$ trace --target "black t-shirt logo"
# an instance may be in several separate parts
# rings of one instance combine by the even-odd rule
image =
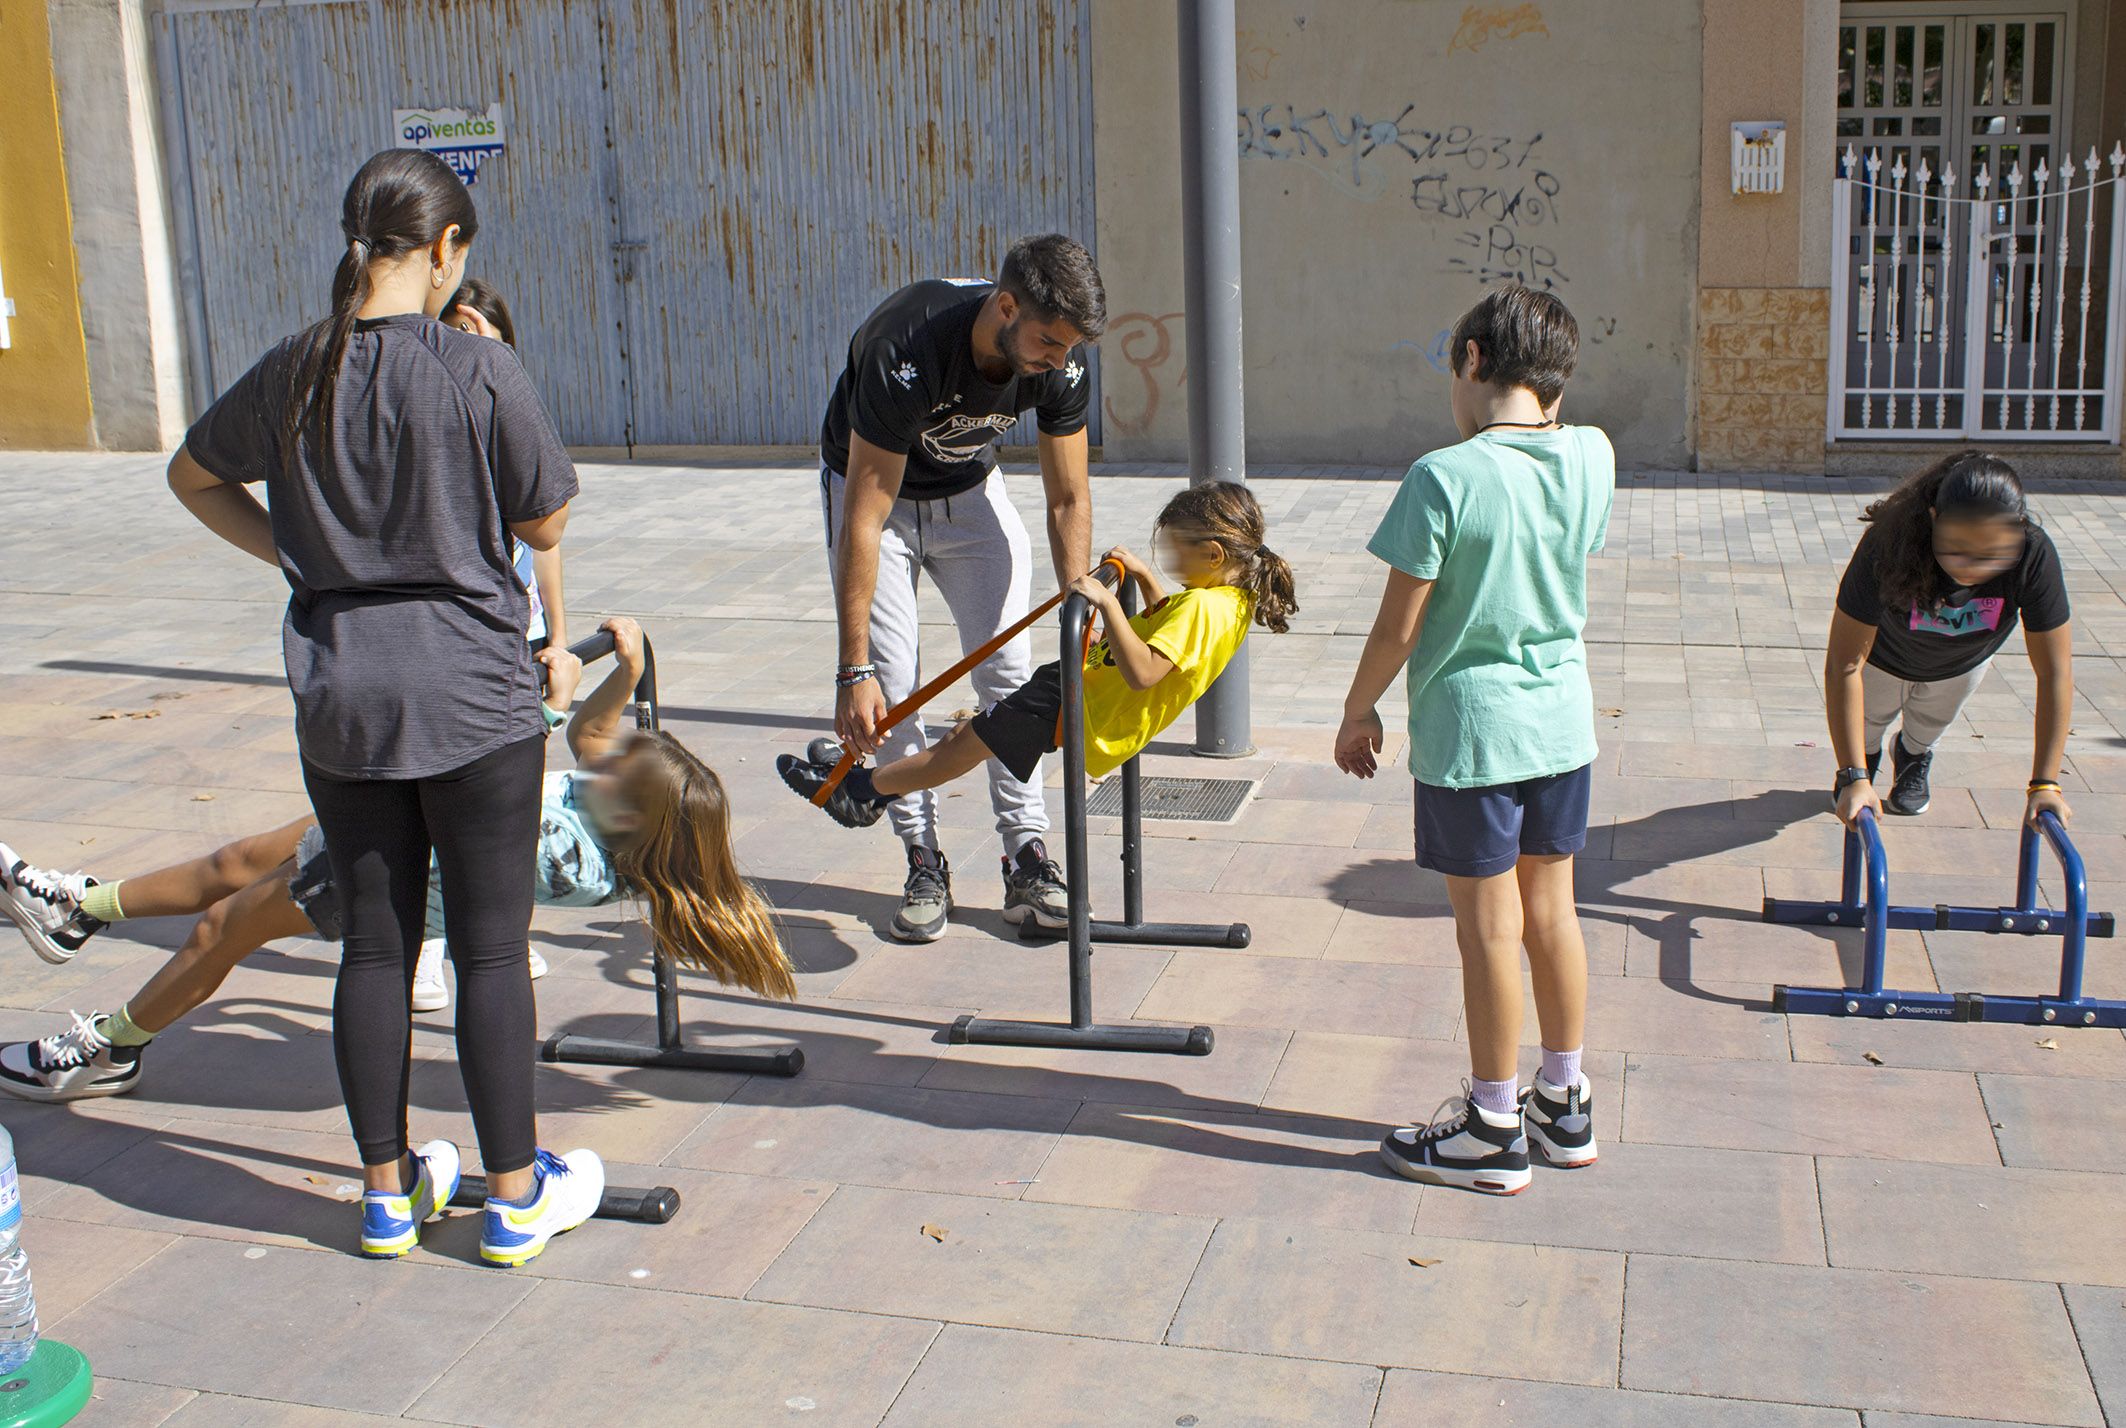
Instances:
[[[958,414],[924,432],[921,439],[925,450],[932,460],[940,464],[966,463],[980,458],[992,440],[1015,424],[1017,415],[1009,413]]]

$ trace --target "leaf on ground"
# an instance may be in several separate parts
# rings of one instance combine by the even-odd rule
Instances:
[[[111,710],[91,717],[93,722],[106,721],[146,719],[158,718],[161,712],[158,708],[134,711]]]
[[[1794,746],[1798,748],[1814,748],[1818,746],[1814,740],[1796,741]]]
[[[315,1174],[305,1174],[303,1178],[308,1182],[313,1184],[322,1185],[329,1183],[326,1178]]]
[[[1442,1262],[1440,1259],[1411,1256],[1408,1261],[1411,1265],[1421,1268],[1429,1268],[1437,1265]]]
[[[216,796],[211,793],[203,793],[193,795],[191,801],[204,802],[215,801]]]
[[[1863,1052],[1863,1058],[1870,1064],[1879,1066],[1884,1064],[1883,1058],[1879,1056],[1875,1051],[1870,1050]]]
[[[2061,1048],[2056,1038],[2047,1037],[2036,1041],[2036,1046],[2043,1049],[2056,1051]]]
[[[1624,715],[1625,710],[1621,708],[1611,707],[1598,709],[1599,714],[1604,717],[1620,717]]]
[[[921,1234],[932,1239],[937,1242],[942,1243],[950,1232],[944,1228],[928,1224],[924,1224],[920,1230]]]

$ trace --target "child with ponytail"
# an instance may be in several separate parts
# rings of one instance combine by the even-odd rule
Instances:
[[[1117,593],[1089,574],[1074,584],[1101,616],[1105,636],[1091,644],[1084,663],[1086,772],[1097,779],[1126,762],[1208,690],[1256,623],[1282,634],[1298,608],[1292,568],[1264,544],[1265,518],[1252,492],[1237,482],[1207,482],[1179,492],[1164,507],[1154,527],[1154,558],[1182,582],[1172,593],[1145,561],[1122,547],[1108,552],[1138,587],[1145,609],[1126,617]],[[826,801],[825,811],[847,827],[867,826],[881,818],[891,800],[905,793],[941,786],[994,757],[1020,779],[1031,777],[1041,756],[1058,748],[1062,687],[1060,664],[1052,662],[1036,670],[1030,680],[931,747],[879,770],[857,765]],[[790,788],[809,799],[828,778],[834,761],[784,754],[777,767]],[[1007,909],[1006,919],[1057,926],[1038,908],[1022,905]]]

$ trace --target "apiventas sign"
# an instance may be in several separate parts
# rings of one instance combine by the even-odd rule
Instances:
[[[448,108],[393,110],[394,147],[424,149],[441,156],[468,186],[475,184],[482,161],[503,151],[503,118],[500,103],[490,104],[484,113]]]

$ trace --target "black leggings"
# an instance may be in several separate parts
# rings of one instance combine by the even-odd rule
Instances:
[[[342,959],[334,1000],[334,1050],[350,1121],[364,1165],[394,1163],[408,1151],[407,1116],[410,1069],[410,997],[424,925],[431,846],[439,867],[449,953],[457,971],[457,1038],[460,1067],[486,1174],[494,1176],[530,1166],[535,1152],[533,1097],[535,1014],[527,958],[546,741],[536,736],[507,746],[448,773],[417,780],[341,780],[304,764],[305,779],[339,891],[344,930]]]

